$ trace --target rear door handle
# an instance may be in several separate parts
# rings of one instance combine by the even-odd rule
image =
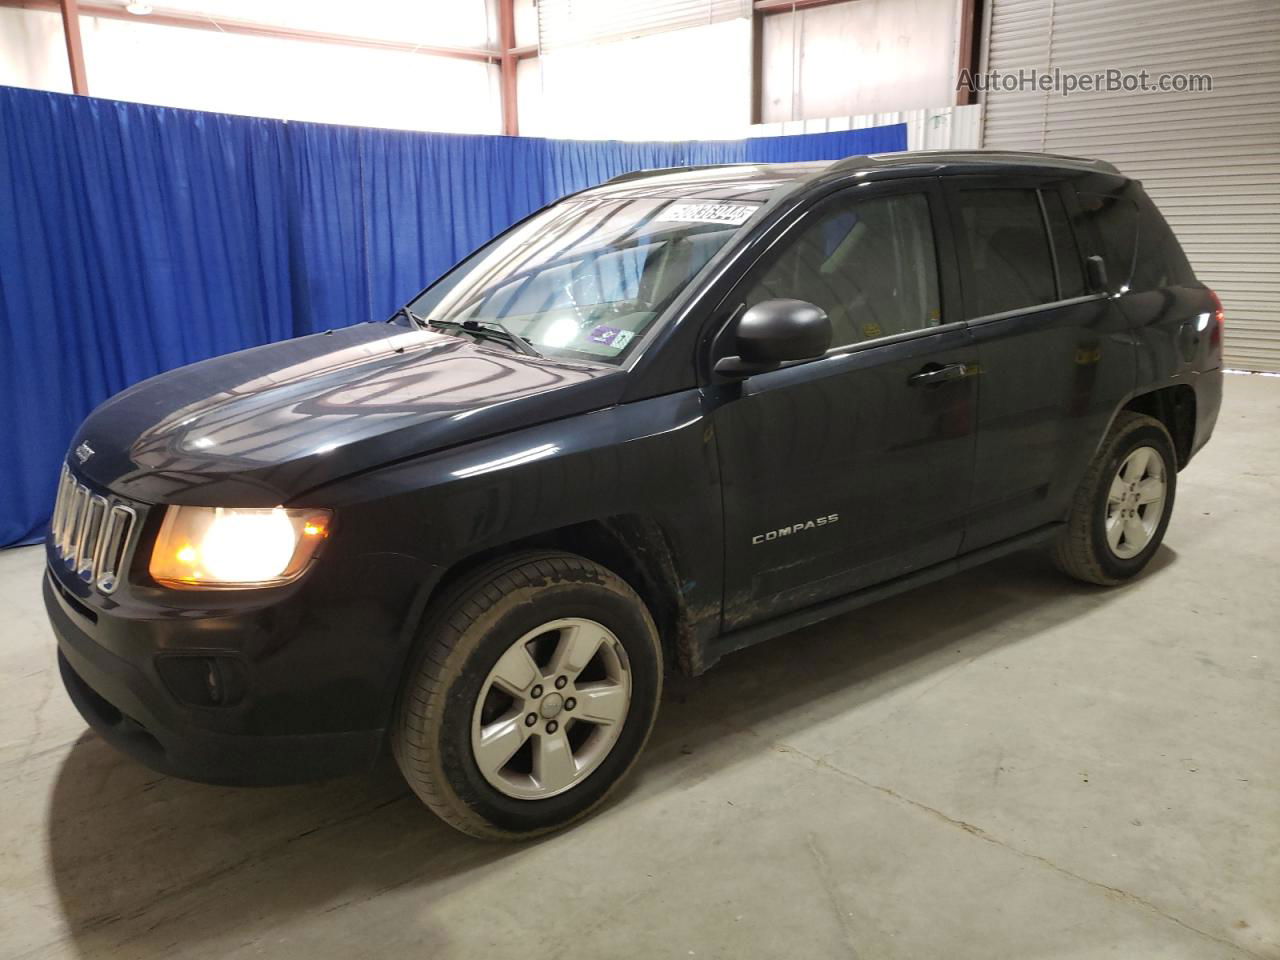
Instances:
[[[968,373],[968,367],[963,363],[953,363],[941,366],[934,364],[929,364],[918,372],[908,377],[908,383],[913,386],[922,386],[935,385],[964,378]]]

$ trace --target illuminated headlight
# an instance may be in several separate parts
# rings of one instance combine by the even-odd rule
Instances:
[[[328,536],[330,514],[328,510],[272,508],[239,508],[168,506],[150,560],[150,576],[164,585],[188,588],[256,588],[282,584],[294,580],[307,568],[321,542]]]

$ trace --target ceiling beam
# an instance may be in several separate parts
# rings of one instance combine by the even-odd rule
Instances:
[[[80,15],[127,21],[137,24],[179,27],[242,35],[289,39],[426,55],[491,63],[501,63],[502,52],[492,49],[449,47],[299,29],[248,21],[212,18],[180,11],[166,11],[158,6],[152,14],[139,16],[128,13],[122,5],[71,0],[72,6],[78,6]],[[65,5],[63,0],[0,0],[0,6],[55,11]]]
[[[88,86],[80,30],[78,0],[60,0],[59,7],[62,19],[73,92],[78,95],[88,95],[89,91]]]

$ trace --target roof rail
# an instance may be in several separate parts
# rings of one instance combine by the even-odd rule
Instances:
[[[679,165],[674,166],[654,168],[648,168],[632,171],[618,175],[602,182],[602,184],[611,184],[654,175],[667,174],[677,172],[716,169],[732,166],[750,166],[755,165],[748,163],[715,163],[711,164]]]
[[[833,165],[832,170],[858,168],[868,165],[867,161],[874,163],[899,164],[917,161],[960,162],[986,161],[997,162],[1020,161],[1048,166],[1067,167],[1077,169],[1093,169],[1119,174],[1118,169],[1108,161],[1042,152],[968,149],[952,150],[925,150],[874,154],[844,158]]]

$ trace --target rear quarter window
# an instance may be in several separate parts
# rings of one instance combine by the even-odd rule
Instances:
[[[1078,224],[1077,234],[1084,238],[1096,236],[1101,244],[1100,252],[1106,264],[1109,282],[1113,288],[1126,287],[1131,290],[1142,291],[1195,283],[1195,276],[1179,243],[1159,210],[1137,183],[1131,183],[1120,194],[1110,195],[1079,193],[1082,224]]]
[[[1099,250],[1088,251],[1102,256],[1106,267],[1108,282],[1112,288],[1131,287],[1136,257],[1138,230],[1138,210],[1134,202],[1126,196],[1079,193],[1080,221],[1077,225],[1077,235],[1086,238],[1095,237],[1101,246]]]
[[[1138,234],[1136,262],[1131,285],[1134,290],[1144,290],[1191,284],[1195,282],[1194,273],[1176,237],[1157,207],[1146,194],[1135,186],[1134,199],[1138,209]]]

